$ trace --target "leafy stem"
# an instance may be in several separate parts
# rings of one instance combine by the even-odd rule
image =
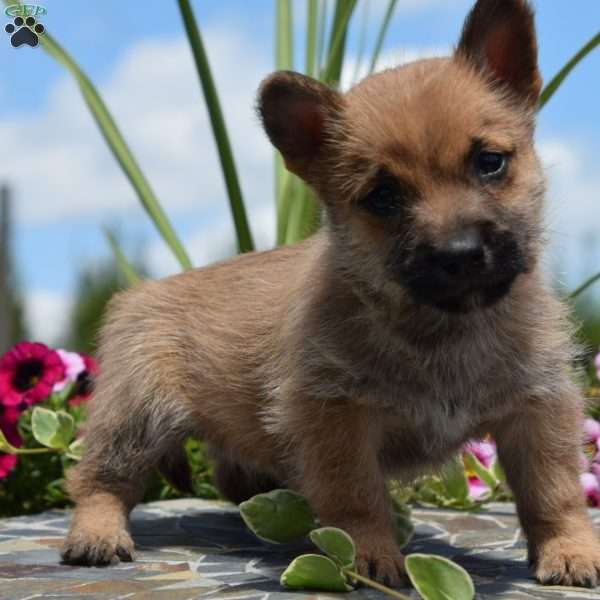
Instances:
[[[352,570],[348,568],[343,568],[342,570],[347,576],[356,581],[359,581],[364,584],[390,596],[396,598],[400,600],[410,600],[409,597],[386,586],[361,575]]]

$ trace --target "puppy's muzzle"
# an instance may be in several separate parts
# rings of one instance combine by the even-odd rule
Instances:
[[[418,244],[411,256],[400,266],[400,279],[402,284],[407,287],[417,301],[435,306],[443,310],[464,312],[479,306],[486,306],[494,303],[508,292],[515,277],[524,270],[524,262],[515,239],[509,231],[499,232],[494,230],[488,225],[471,225],[455,230],[452,234],[437,244],[425,243]]]

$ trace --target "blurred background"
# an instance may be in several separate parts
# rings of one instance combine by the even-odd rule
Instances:
[[[40,46],[12,48],[3,26],[12,20],[3,14],[0,57],[0,354],[15,341],[26,337],[80,351],[92,351],[95,327],[105,301],[122,282],[102,228],[109,227],[136,268],[150,277],[161,277],[181,270],[140,205],[135,193],[109,150],[71,75]],[[176,2],[167,0],[80,2],[45,0],[46,15],[40,18],[50,33],[66,48],[96,85],[197,267],[236,253],[236,243],[222,173],[190,48]],[[600,50],[591,53],[574,71],[540,114],[537,141],[548,178],[548,273],[565,294],[600,269]],[[275,68],[275,31],[278,0],[228,0],[224,2],[193,2],[224,112],[256,245],[261,249],[274,245],[276,226],[273,154],[254,112],[255,92],[262,78]],[[455,43],[471,0],[398,0],[378,63],[378,69],[421,57],[448,54]],[[600,1],[563,2],[536,0],[541,72],[547,82],[600,27]],[[358,0],[350,25],[340,86],[347,88],[367,71],[369,53],[388,2],[381,0]],[[576,314],[584,321],[583,334],[592,347],[600,344],[600,284],[579,297]],[[304,69],[303,37],[307,21],[305,0],[293,1],[296,68]]]

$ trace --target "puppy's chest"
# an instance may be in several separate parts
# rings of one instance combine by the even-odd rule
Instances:
[[[456,340],[440,340],[439,344],[424,350],[393,340],[365,347],[363,352],[347,358],[352,375],[348,393],[355,400],[378,408],[393,420],[399,418],[416,430],[447,431],[449,437],[461,438],[466,432],[507,406],[522,383],[522,364],[514,348],[505,347],[497,339],[489,338],[483,343],[474,336],[465,335]]]

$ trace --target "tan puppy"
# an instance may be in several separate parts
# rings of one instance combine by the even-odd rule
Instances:
[[[235,502],[274,486],[288,486],[306,495],[322,522],[346,529],[357,541],[359,572],[396,585],[403,574],[403,557],[395,543],[385,479],[408,476],[442,464],[468,439],[491,431],[516,499],[535,575],[542,583],[597,585],[600,549],[588,517],[578,479],[582,400],[569,372],[572,353],[564,310],[544,282],[539,269],[544,181],[532,140],[540,82],[532,12],[525,0],[479,0],[468,18],[456,52],[450,58],[420,61],[374,75],[343,95],[307,77],[289,72],[275,73],[261,85],[259,107],[267,134],[282,154],[288,168],[313,186],[322,201],[327,222],[316,236],[296,246],[242,256],[225,263],[139,286],[113,299],[101,337],[102,370],[89,423],[86,458],[71,472],[70,491],[78,506],[62,554],[65,562],[98,565],[134,555],[126,521],[154,468],[178,471],[183,439],[192,434],[206,440],[216,453],[218,486]]]

